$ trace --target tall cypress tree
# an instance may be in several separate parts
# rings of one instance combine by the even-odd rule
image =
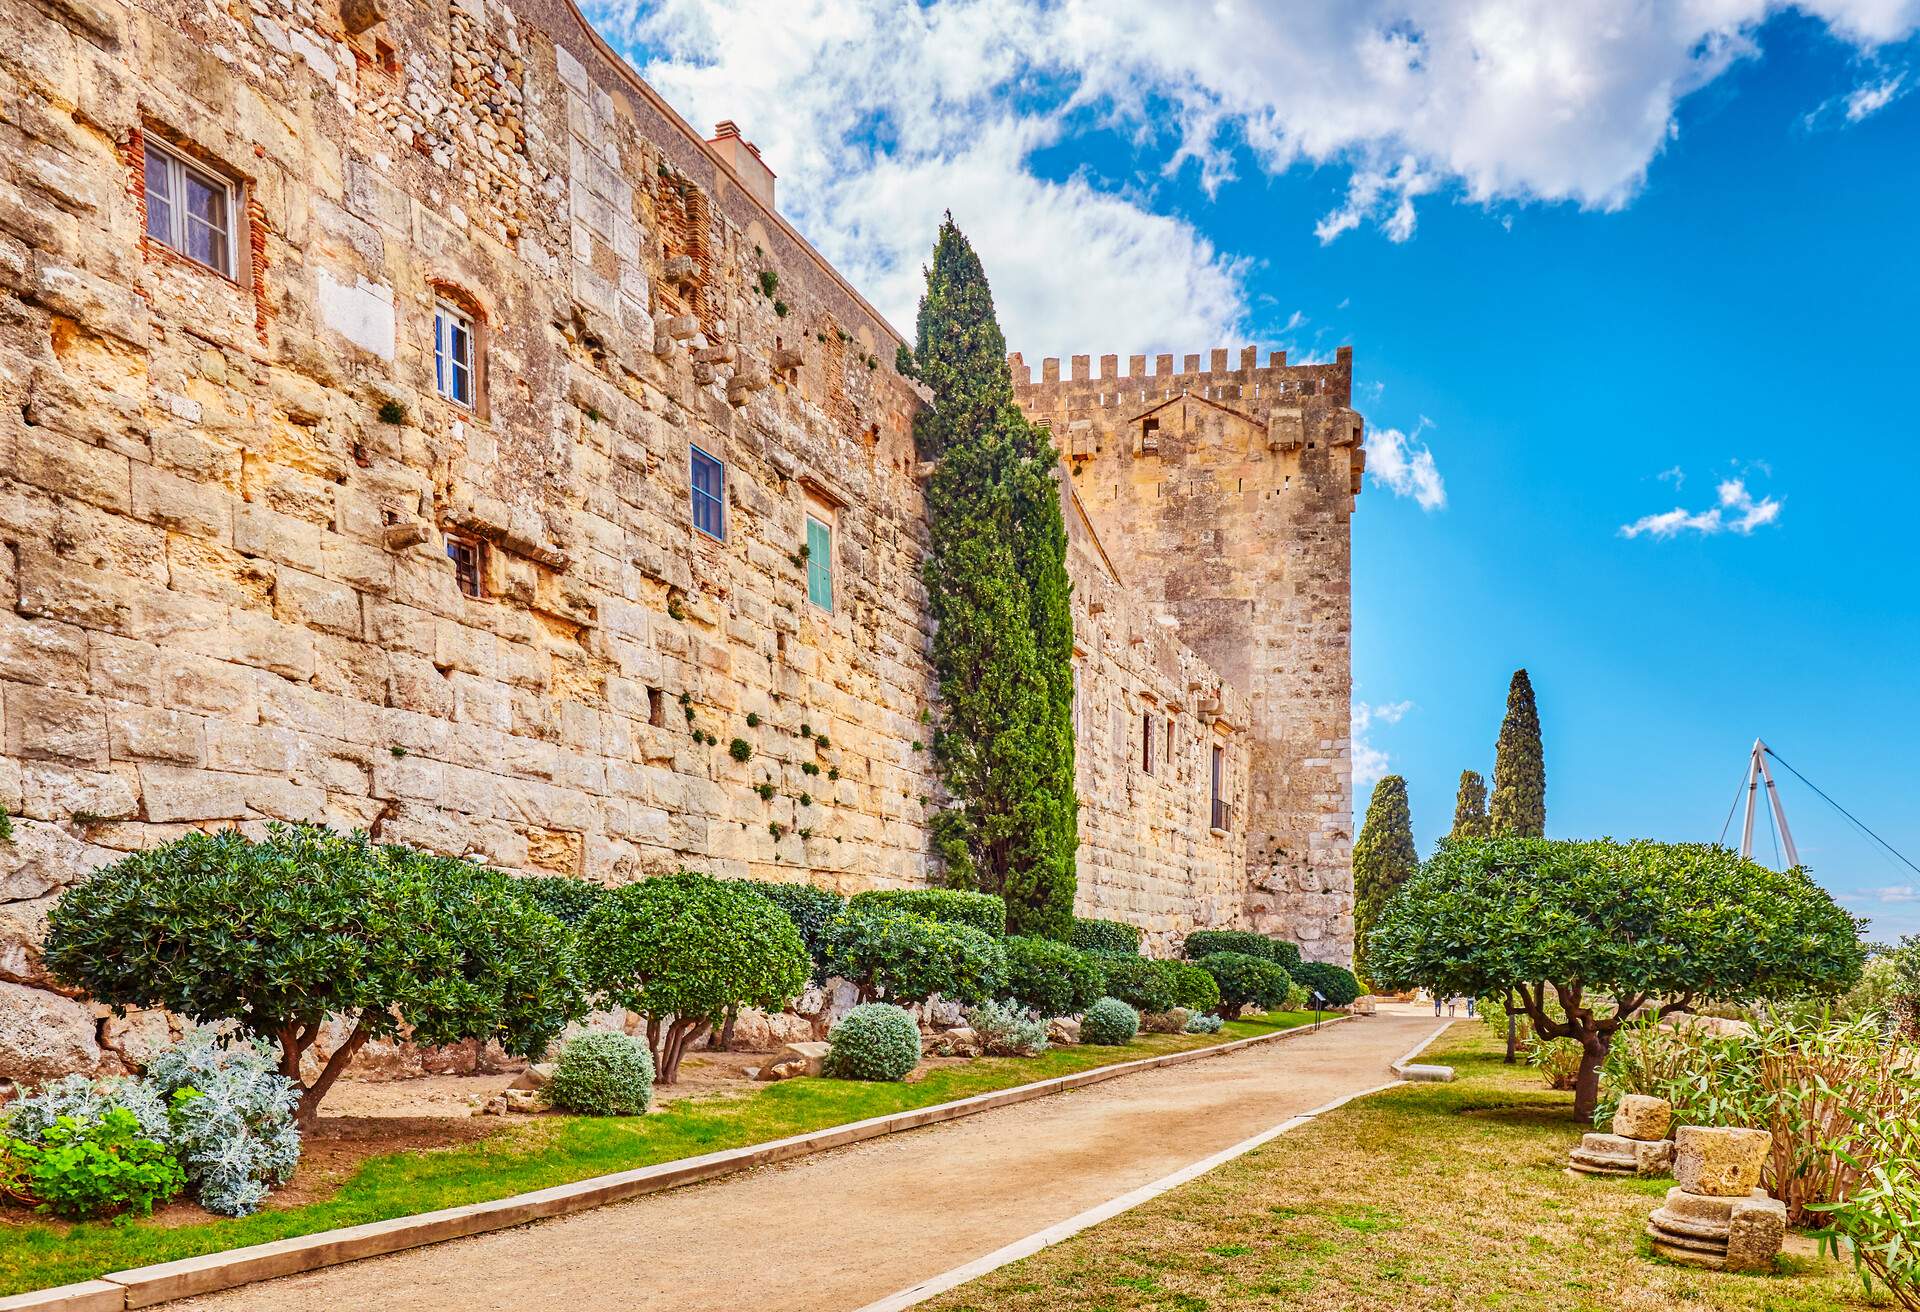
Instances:
[[[1366,972],[1366,938],[1389,898],[1416,870],[1418,861],[1412,830],[1406,781],[1399,775],[1386,775],[1376,784],[1352,852],[1354,895],[1355,964],[1362,978]]]
[[[1449,837],[1456,839],[1472,839],[1490,837],[1491,829],[1487,808],[1487,792],[1484,780],[1477,771],[1465,770],[1460,777],[1452,829]]]
[[[916,376],[932,391],[932,404],[915,422],[921,454],[936,463],[928,489],[930,550],[923,570],[935,626],[933,656],[942,700],[932,748],[952,805],[933,817],[934,839],[951,885],[995,892],[1007,899],[1010,931],[1065,939],[1071,931],[1077,826],[1072,729],[1071,621],[1065,563],[1066,543],[1051,445],[1031,428],[1014,404],[1010,371],[988,284],[978,257],[948,215],[939,232],[917,320]]]
[[[1492,834],[1543,837],[1546,815],[1546,783],[1540,727],[1533,688],[1526,670],[1520,668],[1512,676],[1505,715],[1497,743],[1494,783],[1489,815]]]

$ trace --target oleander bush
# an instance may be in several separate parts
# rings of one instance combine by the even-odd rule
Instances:
[[[1184,961],[1168,961],[1161,964],[1171,983],[1174,1005],[1196,1012],[1212,1012],[1220,1003],[1219,986],[1211,974],[1197,964]]]
[[[0,1134],[0,1194],[43,1211],[71,1219],[86,1219],[130,1211],[147,1216],[155,1205],[178,1195],[186,1178],[168,1143],[143,1133],[140,1120],[124,1106],[109,1106],[97,1118],[83,1121],[70,1115],[59,1115],[32,1139]]]
[[[922,1002],[935,995],[966,1005],[981,1003],[1003,993],[1007,977],[1007,955],[1001,940],[969,925],[938,921],[872,904],[861,905],[857,896],[823,931],[823,959],[825,971],[854,983],[863,1001]]]
[[[1047,1026],[1044,1020],[998,1003],[988,1002],[969,1009],[966,1016],[968,1025],[980,1039],[985,1055],[1027,1057],[1036,1056],[1048,1048]]]
[[[743,880],[738,882],[772,901],[786,913],[799,933],[812,965],[812,982],[821,983],[826,979],[822,957],[825,927],[846,908],[846,900],[836,893],[804,882],[786,882]]]
[[[129,1007],[168,1009],[197,1021],[232,1021],[242,1037],[267,1037],[278,1044],[281,1075],[300,1079],[302,1057],[333,1017],[346,1022],[350,1031],[302,1094],[299,1122],[310,1126],[327,1091],[366,1041],[402,1034],[424,1047],[487,1038],[517,1055],[534,1056],[585,1010],[569,928],[515,889],[515,878],[482,866],[316,827],[273,824],[257,843],[235,830],[190,834],[113,862],[67,888],[50,912],[43,960],[54,977],[123,1015]]]
[[[1242,1008],[1249,1004],[1265,1011],[1282,1005],[1293,982],[1286,971],[1270,960],[1243,953],[1222,951],[1207,955],[1196,963],[1213,977],[1220,992],[1218,1014],[1227,1019],[1237,1016]]]
[[[1808,1211],[1821,1215],[1827,1224],[1816,1233],[1823,1255],[1836,1258],[1849,1254],[1868,1294],[1873,1294],[1876,1281],[1886,1287],[1899,1306],[1909,1312],[1920,1312],[1920,1115],[1910,1109],[1891,1116],[1856,1115],[1833,1148],[1857,1173],[1843,1200],[1809,1205]]]
[[[675,1084],[684,1052],[740,1006],[781,1010],[806,987],[810,963],[798,928],[782,909],[753,889],[684,870],[611,889],[579,927],[578,956],[597,1008],[624,1007],[646,1017],[648,1044],[659,1084]]]
[[[1329,1006],[1339,1008],[1351,1005],[1360,995],[1360,984],[1353,972],[1337,965],[1323,962],[1300,962],[1291,973],[1294,979],[1321,993]]]
[[[1103,973],[1103,994],[1126,1003],[1138,1012],[1153,1013],[1165,1012],[1175,1005],[1176,985],[1167,963],[1143,957],[1123,957],[1116,956],[1098,959]]]
[[[612,1031],[590,1031],[574,1036],[562,1046],[553,1073],[541,1092],[541,1100],[558,1109],[594,1116],[627,1116],[645,1114],[652,1101],[655,1067],[647,1045],[632,1036]]]
[[[144,1083],[171,1106],[171,1145],[201,1206],[221,1216],[245,1216],[257,1210],[273,1187],[288,1182],[299,1162],[302,1148],[297,1118],[301,1092],[298,1082],[277,1072],[275,1055],[266,1047],[242,1042],[223,1048],[215,1032],[200,1028],[154,1056],[147,1066]]]
[[[848,904],[850,908],[861,910],[875,909],[921,916],[936,921],[967,925],[997,938],[1006,935],[1007,911],[1005,900],[995,895],[955,889],[934,888],[930,889],[870,890],[856,894]]]
[[[1185,1032],[1191,1034],[1216,1034],[1223,1028],[1225,1022],[1217,1015],[1209,1012],[1195,1012],[1188,1019]]]
[[[1082,1012],[1103,993],[1103,976],[1098,959],[1057,940],[1009,935],[1003,942],[1007,960],[1006,996],[1019,1006],[1048,1017],[1072,1015]]]
[[[1574,1088],[1578,1078],[1582,1054],[1581,1045],[1575,1040],[1565,1037],[1550,1039],[1530,1039],[1524,1053],[1527,1064],[1540,1072],[1549,1090],[1566,1091]]]
[[[1126,1002],[1114,997],[1101,997],[1085,1012],[1081,1020],[1080,1043],[1116,1046],[1131,1042],[1139,1031],[1139,1013]]]
[[[1141,949],[1142,931],[1138,926],[1108,919],[1074,918],[1069,941],[1072,946],[1089,953],[1119,955],[1138,955]]]
[[[830,1077],[872,1081],[901,1081],[917,1066],[921,1056],[921,1037],[917,1023],[904,1009],[885,1003],[865,1003],[852,1009],[829,1033],[829,1052],[824,1063],[824,1072]]]

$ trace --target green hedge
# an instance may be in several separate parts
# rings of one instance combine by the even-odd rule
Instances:
[[[949,889],[906,889],[902,890],[871,890],[856,894],[848,904],[850,908],[884,910],[921,916],[931,920],[970,926],[997,938],[1005,936],[1007,915],[1005,901],[996,895]]]
[[[1143,931],[1137,926],[1113,920],[1084,918],[1075,918],[1070,939],[1071,945],[1085,952],[1122,955],[1139,955]]]
[[[823,982],[825,978],[822,957],[825,926],[846,909],[847,901],[837,893],[803,882],[786,882],[741,880],[736,882],[761,894],[785,912],[798,931],[812,963],[814,983]]]
[[[1148,1013],[1165,1012],[1175,1005],[1176,986],[1173,976],[1168,968],[1171,963],[1146,958],[1111,956],[1097,959],[1103,971],[1104,994],[1126,1003],[1138,1011]]]
[[[570,926],[580,924],[606,892],[606,887],[579,877],[552,875],[520,877],[510,887],[530,900],[543,911]]]
[[[896,1003],[924,1001],[933,994],[968,1005],[987,1001],[1005,989],[1008,959],[1001,940],[969,925],[944,922],[860,903],[858,895],[822,932],[824,970],[854,983],[865,1001],[883,999]]]
[[[1244,953],[1222,951],[1209,954],[1196,963],[1213,977],[1220,990],[1220,1013],[1231,1018],[1244,1004],[1269,1009],[1283,1005],[1292,980],[1285,970],[1266,958]]]
[[[1335,964],[1319,962],[1302,962],[1293,973],[1295,979],[1310,989],[1319,991],[1331,1006],[1344,1007],[1353,1003],[1360,994],[1360,986],[1354,973]]]
[[[1181,961],[1162,962],[1172,982],[1174,1005],[1198,1012],[1211,1012],[1220,1005],[1220,989],[1213,976],[1198,964]]]
[[[1009,935],[1003,942],[1007,958],[1006,996],[1020,1007],[1030,1009],[1047,1018],[1081,1013],[1101,995],[1104,980],[1097,959],[1056,940]]]

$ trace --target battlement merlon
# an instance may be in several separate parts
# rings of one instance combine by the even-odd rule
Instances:
[[[1091,355],[1070,356],[1070,376],[1063,378],[1060,357],[1042,358],[1040,381],[1034,381],[1032,368],[1018,351],[1007,357],[1014,387],[1023,404],[1045,407],[1045,402],[1070,396],[1077,404],[1091,406],[1125,406],[1141,399],[1139,392],[1160,388],[1164,397],[1182,390],[1211,394],[1213,388],[1237,387],[1236,400],[1318,396],[1342,407],[1351,405],[1352,347],[1339,347],[1332,363],[1289,365],[1285,350],[1270,351],[1265,367],[1258,364],[1259,348],[1248,346],[1239,351],[1237,368],[1231,364],[1232,354],[1226,347],[1211,350],[1203,370],[1199,354],[1184,354],[1177,370],[1173,353],[1155,354],[1150,372],[1147,354],[1129,355],[1126,374],[1120,374],[1118,354],[1101,355],[1098,375],[1094,374]]]

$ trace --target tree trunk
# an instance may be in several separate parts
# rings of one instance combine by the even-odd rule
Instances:
[[[304,1091],[297,1112],[297,1125],[303,1133],[310,1131],[317,1120],[317,1112],[321,1101],[337,1079],[368,1039],[369,1035],[364,1017],[343,1044],[335,1050],[313,1084]]]
[[[1516,1064],[1518,1043],[1517,1036],[1517,1016],[1515,1010],[1516,1000],[1513,989],[1509,988],[1506,995],[1507,1031],[1504,1061],[1509,1065]]]
[[[666,1027],[656,1053],[656,1079],[659,1084],[670,1085],[677,1083],[678,1071],[685,1050],[711,1028],[706,1018],[690,1018],[676,1017]]]
[[[1578,1036],[1582,1051],[1581,1062],[1575,1086],[1574,1115],[1584,1123],[1591,1123],[1598,1103],[1600,1070],[1608,1054],[1611,1034],[1590,1029]]]

